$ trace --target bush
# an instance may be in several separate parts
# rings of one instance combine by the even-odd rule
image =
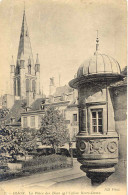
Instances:
[[[49,171],[51,170],[63,168],[70,167],[71,165],[67,159],[67,157],[63,156],[59,156],[55,154],[48,156],[44,156],[38,157],[34,159],[29,160],[25,162],[23,162],[22,171],[25,175],[27,171],[27,174],[31,174],[39,172]]]
[[[31,166],[35,166],[46,165],[46,166],[56,163],[56,164],[60,162],[67,162],[67,158],[64,156],[60,156],[53,154],[54,155],[44,156],[37,157],[33,159],[31,159],[29,160],[24,162],[23,164],[23,168],[29,167]]]
[[[22,162],[22,169],[20,170],[14,170],[16,171],[10,170],[6,170],[6,172],[2,170],[1,169],[0,176],[0,181],[8,179],[10,179],[24,176],[28,176],[32,174],[39,173],[47,171],[51,171],[55,169],[65,168],[67,167],[71,167],[71,163],[70,163],[68,158],[65,156],[59,156],[55,154],[52,155],[39,157],[37,157],[37,158]]]

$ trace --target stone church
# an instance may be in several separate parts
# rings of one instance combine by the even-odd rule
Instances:
[[[27,100],[27,104],[29,105],[36,99],[40,97],[41,97],[40,88],[40,65],[38,55],[37,53],[37,56],[35,64],[34,62],[31,45],[28,29],[27,24],[25,10],[24,10],[20,38],[18,52],[16,64],[16,67],[12,56],[12,62],[10,66],[11,86],[11,95],[15,97],[14,99],[17,100],[21,99],[19,100],[25,99]]]

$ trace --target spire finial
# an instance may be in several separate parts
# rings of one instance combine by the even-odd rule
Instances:
[[[24,14],[25,12],[25,0],[24,2]]]
[[[12,58],[11,65],[14,65],[14,59],[12,54]]]
[[[38,53],[35,55],[37,55],[36,62],[36,64],[40,64],[39,63]]]
[[[96,44],[96,51],[98,51],[99,43],[98,31],[97,29],[97,33]]]

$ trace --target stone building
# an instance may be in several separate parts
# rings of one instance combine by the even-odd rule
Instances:
[[[32,51],[29,34],[26,19],[25,10],[24,10],[20,38],[18,52],[17,58],[16,67],[14,62],[12,58],[12,62],[10,66],[11,68],[10,75],[11,73],[11,94],[15,96],[16,99],[27,99],[27,104],[29,105],[36,99],[40,97],[40,65],[38,55],[37,53],[37,56],[35,64],[34,61]]]
[[[85,61],[78,69],[77,73],[77,77],[69,82],[69,85],[73,88],[78,89],[78,98],[79,120],[79,132],[77,136],[77,147],[78,153],[77,160],[82,164],[81,168],[86,174],[88,178],[90,178],[93,185],[97,185],[103,182],[113,173],[112,177],[109,178],[112,183],[114,180],[114,175],[118,181],[126,182],[126,156],[127,148],[126,150],[127,120],[126,114],[127,110],[127,74],[124,74],[124,71],[121,72],[120,64],[112,57],[108,56],[110,55],[102,54],[99,50],[99,40],[97,36],[96,43],[96,50],[93,56]],[[114,167],[116,164],[116,172]]]
[[[17,57],[16,64],[15,62],[12,55],[12,60],[10,66],[10,94],[7,94],[3,96],[3,103],[6,107],[10,109],[13,105],[15,102],[15,100],[21,100],[26,99],[27,101],[27,105],[30,106],[36,99],[41,97],[40,86],[40,66],[38,54],[37,55],[35,63],[34,60],[31,45],[29,33],[27,25],[25,10],[24,9],[22,24],[19,44]],[[5,99],[6,101],[6,106],[5,103]]]
[[[26,111],[21,113],[21,126],[24,128],[28,127],[32,128],[39,129],[41,125],[41,121],[42,116],[44,113],[45,109],[49,106],[53,106],[58,109],[59,109],[63,116],[67,125],[68,131],[69,129],[70,137],[71,141],[75,141],[75,137],[78,132],[78,116],[77,99],[77,95],[76,91],[65,85],[66,86],[57,87],[52,95],[50,95],[44,100],[41,98],[34,101],[30,108]],[[50,82],[51,84],[51,79]]]

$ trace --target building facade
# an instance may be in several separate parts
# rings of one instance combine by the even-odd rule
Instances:
[[[12,55],[12,61],[10,67],[10,83],[11,95],[14,100],[22,99],[26,99],[27,100],[27,104],[30,105],[33,101],[41,96],[40,89],[40,65],[38,55],[37,53],[36,61],[34,62],[31,45],[28,29],[27,24],[25,11],[24,9],[22,24],[20,38],[18,50],[16,66]]]
[[[78,116],[77,99],[77,95],[76,91],[72,90],[70,87],[66,86],[60,86],[62,87],[57,87],[53,95],[49,95],[45,100],[41,99],[37,99],[31,106],[28,111],[21,113],[21,126],[24,128],[28,128],[26,127],[38,129],[41,127],[42,117],[44,114],[46,108],[47,110],[47,107],[52,106],[60,110],[60,112],[63,116],[67,125],[68,131],[69,129],[70,139],[71,141],[75,141],[75,136],[77,135],[78,131]]]

